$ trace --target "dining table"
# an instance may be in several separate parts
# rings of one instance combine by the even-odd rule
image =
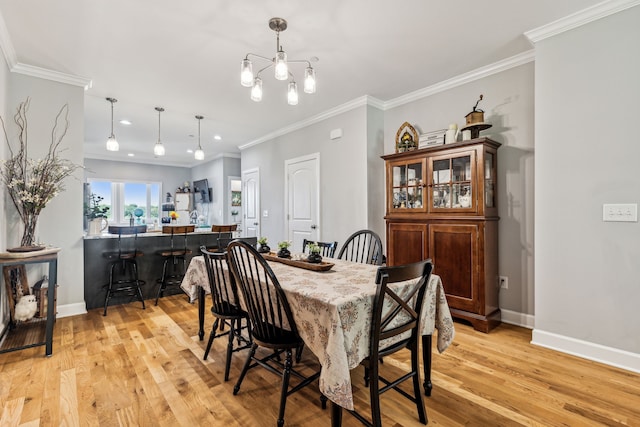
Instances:
[[[321,366],[319,389],[332,403],[332,425],[339,425],[343,408],[354,410],[350,371],[356,367],[369,353],[369,328],[376,288],[375,280],[378,266],[324,257],[325,264],[333,264],[323,271],[310,270],[286,263],[272,261],[268,262],[287,297],[299,332],[306,345],[317,357]],[[422,336],[422,345],[425,395],[431,395],[431,366],[432,336],[437,329],[437,348],[439,352],[444,352],[453,340],[455,333],[454,326],[440,277],[431,273],[426,290],[421,314],[420,329]],[[194,256],[191,261],[180,286],[193,302],[198,301],[200,341],[204,336],[204,322],[205,296],[211,292],[203,256]],[[415,280],[397,283],[398,290],[404,286],[411,287]],[[293,258],[299,258],[299,254],[293,254]]]

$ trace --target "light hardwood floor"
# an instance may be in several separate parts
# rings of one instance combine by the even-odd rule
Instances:
[[[223,382],[225,340],[217,341],[207,361],[201,360],[206,342],[197,338],[197,307],[188,303],[184,294],[162,298],[158,308],[149,303],[143,312],[139,303],[110,307],[107,318],[98,309],[85,315],[58,319],[55,328],[54,355],[46,359],[43,347],[0,355],[0,426],[178,426],[274,426],[277,416],[279,378],[263,369],[256,368],[249,373],[238,396],[233,396],[232,391],[246,353],[235,353],[229,382]],[[433,394],[425,400],[430,426],[592,426],[640,426],[640,375],[530,345],[531,334],[529,330],[504,324],[488,334],[476,332],[467,325],[456,323],[456,339],[444,354],[433,353]],[[329,426],[331,412],[320,408],[318,391],[315,385],[289,397],[285,418],[285,426]],[[383,424],[390,427],[419,426],[415,406],[392,391],[383,395]],[[361,368],[352,372],[357,405],[366,411],[369,392],[363,386]],[[408,362],[407,353],[393,358],[385,358],[383,369],[402,369]],[[343,426],[360,426],[354,418],[345,412]],[[302,362],[313,363],[314,356],[306,350]],[[211,325],[211,316],[207,313],[207,328]]]

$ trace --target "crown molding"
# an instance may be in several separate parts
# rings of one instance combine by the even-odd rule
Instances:
[[[91,85],[91,79],[47,69],[18,62],[17,55],[14,48],[3,16],[0,11],[0,50],[1,48],[10,71],[16,73],[53,81],[80,87],[86,88]]]
[[[237,147],[242,150],[262,143],[303,128],[308,126],[325,120],[362,106],[371,105],[376,107],[382,109],[384,102],[376,98],[365,95],[326,111],[286,127],[282,128],[242,145]]]
[[[545,39],[600,19],[640,4],[640,0],[608,0],[585,9],[524,33],[527,38],[534,44]]]
[[[39,78],[43,79],[85,88],[89,87],[91,83],[91,79],[85,77],[77,76],[43,68],[20,63],[16,63],[13,67],[9,67],[11,71],[16,73]]]
[[[384,105],[384,110],[393,108],[439,93],[494,74],[531,62],[535,60],[535,51],[532,49],[505,59],[454,77],[396,98],[387,101]]]

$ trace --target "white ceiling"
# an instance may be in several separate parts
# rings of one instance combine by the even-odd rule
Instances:
[[[203,115],[201,137],[206,162],[224,153],[239,153],[238,147],[365,95],[387,101],[532,49],[524,33],[597,4],[601,0],[498,0],[482,1],[460,0],[328,0],[313,3],[290,0],[258,0],[230,1],[194,0],[187,2],[160,0],[75,0],[53,1],[31,0],[0,0],[0,16],[7,24],[3,39],[5,56],[13,48],[13,62],[90,79],[93,86],[85,92],[85,157],[130,161],[129,153],[135,154],[134,161],[186,166],[198,164],[186,150],[197,146],[197,114]],[[263,74],[264,97],[261,103],[250,101],[249,90],[239,84],[240,62],[248,52],[272,57],[276,47],[275,34],[268,26],[269,19],[276,16],[287,19],[289,28],[281,34],[281,43],[290,59],[320,58],[314,64],[318,81],[317,94],[309,95],[301,92],[298,106],[286,104],[286,83],[274,79],[271,72]],[[106,152],[105,143],[110,131],[110,104],[104,98],[115,97],[115,133],[122,149],[117,153]],[[152,149],[159,133],[156,106],[162,106],[162,139],[168,154],[162,158],[153,158]],[[304,66],[293,65],[293,71],[301,87]],[[116,121],[130,119],[132,126],[122,126]],[[222,141],[213,141],[214,134],[222,135]]]

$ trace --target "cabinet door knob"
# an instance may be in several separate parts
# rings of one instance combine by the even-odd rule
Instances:
[[[317,227],[318,226],[314,224],[309,227],[314,230],[317,228]]]

